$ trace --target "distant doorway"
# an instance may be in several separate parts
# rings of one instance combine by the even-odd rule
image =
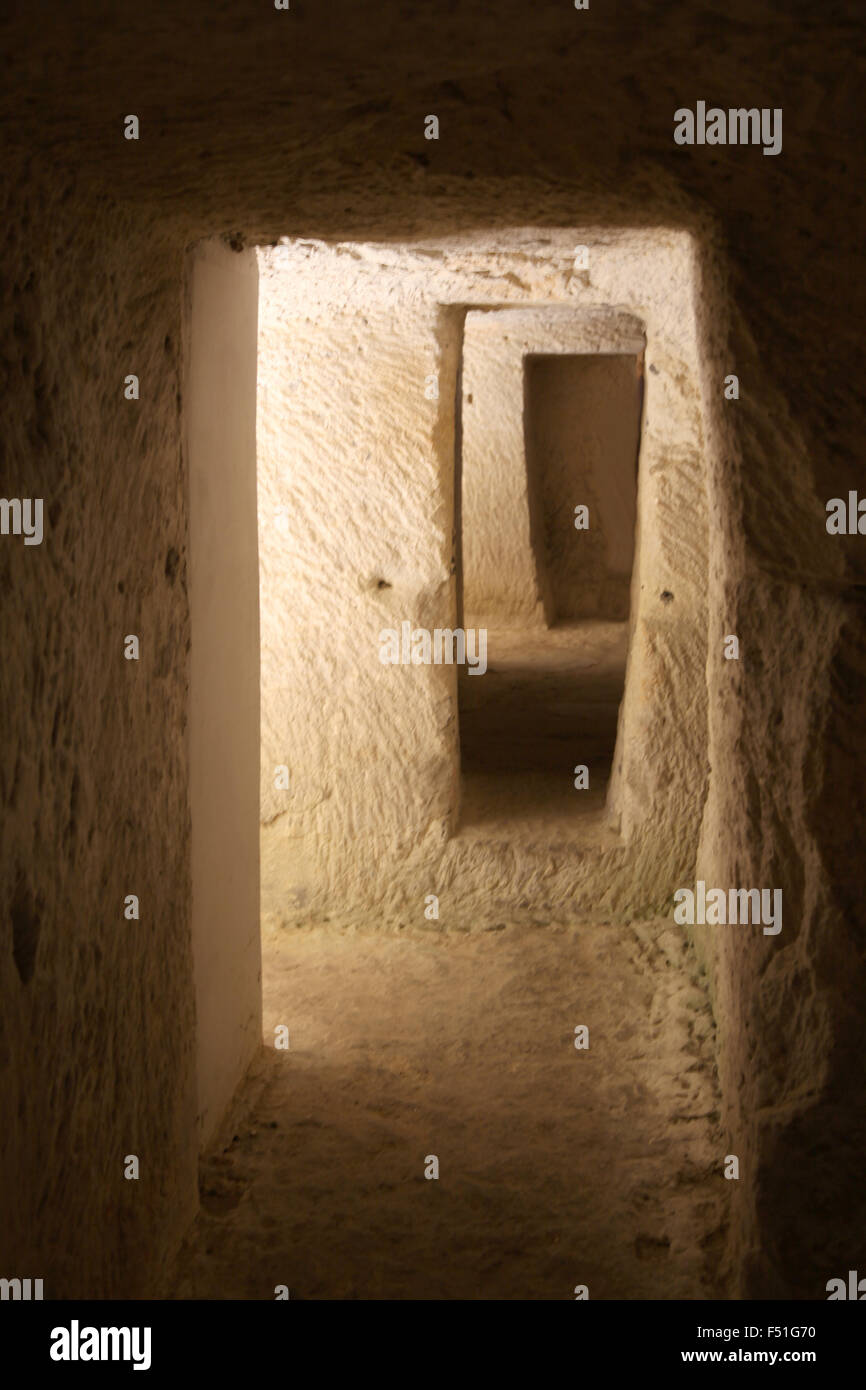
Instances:
[[[464,824],[494,815],[500,823],[511,805],[516,816],[583,816],[602,813],[615,750],[619,708],[624,689],[635,534],[643,375],[643,351],[623,353],[528,353],[522,357],[522,434],[519,467],[495,437],[480,448],[471,431],[483,427],[483,418],[468,427],[469,456],[462,459],[463,603],[466,624],[488,628],[488,670],[482,678],[459,673],[459,710]],[[502,412],[492,396],[487,400],[469,366],[463,416]],[[500,494],[522,513],[516,526],[498,517],[494,499]],[[487,526],[492,535],[469,535],[470,528]],[[586,781],[577,798],[575,779]]]

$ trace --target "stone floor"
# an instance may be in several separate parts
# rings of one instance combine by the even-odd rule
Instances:
[[[723,1256],[727,1203],[707,1001],[679,932],[664,922],[628,928],[516,929],[458,934],[414,929],[397,932],[278,931],[265,936],[265,1042],[216,1146],[202,1164],[202,1209],[166,1285],[169,1298],[271,1298],[280,1283],[297,1299],[573,1299],[575,1285],[587,1285],[590,1298],[658,1299],[724,1296]],[[273,1049],[274,1028],[289,1027],[289,1051]],[[575,1026],[589,1027],[589,1049],[574,1048]],[[429,1155],[439,1158],[439,1180],[424,1179]]]

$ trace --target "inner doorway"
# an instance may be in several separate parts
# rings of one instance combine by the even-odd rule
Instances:
[[[521,357],[521,430],[519,457],[497,437],[480,447],[475,435],[485,418],[501,415],[492,372],[488,321],[486,371],[464,358],[464,447],[461,473],[462,577],[465,626],[487,626],[487,670],[482,679],[461,669],[458,688],[461,752],[463,825],[517,818],[568,819],[577,830],[603,820],[625,678],[635,540],[638,461],[643,390],[643,349],[627,352],[529,352]],[[519,515],[510,527],[494,504],[500,491]],[[499,385],[514,390],[514,374]],[[477,349],[470,334],[469,356]]]

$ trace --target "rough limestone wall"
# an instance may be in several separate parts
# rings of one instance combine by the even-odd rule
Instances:
[[[279,821],[278,844],[265,846],[262,893],[278,890],[272,905],[307,916],[350,914],[369,900],[365,886],[381,863],[383,827],[397,864],[429,859],[446,834],[452,817],[456,748],[453,714],[454,667],[384,667],[379,660],[379,631],[410,617],[430,629],[454,605],[452,485],[443,475],[442,436],[453,430],[453,391],[442,382],[439,401],[424,398],[424,379],[441,367],[437,335],[456,336],[456,324],[441,326],[436,303],[390,305],[386,296],[357,295],[343,308],[346,289],[339,277],[317,297],[308,278],[290,268],[286,301],[272,292],[276,271],[265,257],[261,264],[259,482],[261,579],[263,819]],[[351,273],[361,252],[334,253]],[[288,768],[288,789],[277,788],[279,766]]]
[[[530,229],[481,239],[463,238],[416,247],[290,244],[261,256],[259,473],[262,574],[263,904],[266,920],[283,923],[376,921],[393,925],[422,918],[427,893],[440,896],[440,923],[474,928],[509,917],[525,921],[626,919],[661,910],[693,866],[708,772],[703,696],[706,616],[704,471],[691,294],[695,250],[689,237],[573,231],[550,235],[542,245]],[[588,846],[574,833],[551,835],[543,823],[504,838],[460,833],[455,667],[380,664],[382,629],[454,627],[454,408],[461,308],[474,304],[569,304],[586,310],[606,343],[604,309],[617,304],[624,340],[645,322],[648,363],[642,515],[632,603],[632,647],[612,805],[624,824],[624,843]],[[588,277],[573,268],[574,241],[593,242],[593,269]],[[438,371],[438,399],[427,399],[424,388]],[[461,385],[464,420],[469,408],[470,378]],[[518,416],[523,402],[521,374],[514,381]],[[279,786],[279,767],[287,767],[289,786]]]
[[[8,291],[3,300],[4,390],[8,412],[3,444],[2,495],[44,498],[44,539],[38,547],[5,535],[0,546],[0,704],[3,834],[0,840],[0,1064],[3,1123],[0,1127],[0,1253],[4,1276],[43,1277],[45,1298],[132,1296],[148,1291],[155,1267],[195,1206],[196,1145],[189,900],[186,717],[188,626],[185,507],[178,396],[181,254],[127,214],[91,208],[84,222],[72,180],[47,186],[33,176],[27,203],[4,219]],[[133,372],[141,379],[141,400],[124,400],[124,376]],[[140,638],[140,660],[124,660],[125,635]],[[127,894],[140,898],[140,921],[123,917]],[[140,1158],[140,1181],[124,1179],[124,1158]]]
[[[742,317],[713,295],[705,307],[707,341],[738,368],[742,395],[737,403],[707,405],[721,465],[709,479],[714,526],[710,562],[720,600],[712,614],[707,675],[710,694],[710,755],[714,771],[705,814],[697,872],[709,885],[782,888],[783,926],[776,937],[748,927],[695,930],[714,985],[729,1151],[738,1155],[747,1180],[735,1189],[735,1253],[741,1296],[821,1298],[828,1278],[850,1265],[852,1234],[866,1223],[860,1173],[864,1139],[864,1071],[858,1024],[866,982],[856,924],[858,891],[850,873],[856,854],[854,833],[842,824],[856,825],[864,799],[856,769],[864,752],[862,724],[853,711],[864,673],[864,625],[856,555],[849,542],[826,535],[826,499],[841,494],[840,463],[825,444],[811,452],[766,361],[762,360]],[[724,634],[740,636],[740,661],[722,659]]]

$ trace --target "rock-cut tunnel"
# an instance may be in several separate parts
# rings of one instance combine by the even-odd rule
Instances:
[[[4,430],[0,511],[0,802],[1,1277],[43,1279],[46,1298],[397,1299],[817,1299],[863,1257],[864,900],[859,878],[866,683],[863,537],[827,528],[827,505],[860,487],[858,155],[848,136],[860,86],[843,4],[782,22],[778,4],[524,5],[286,7],[153,1],[109,16],[71,0],[47,21],[17,6],[0,23],[13,63],[4,84]],[[734,106],[760,91],[786,118],[780,151],[674,140],[674,112],[712,93]]]

